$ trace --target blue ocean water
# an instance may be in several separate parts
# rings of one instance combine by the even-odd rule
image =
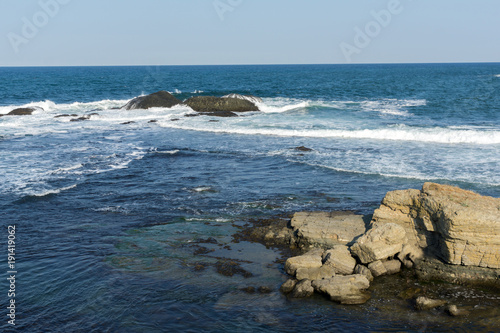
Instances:
[[[449,184],[499,198],[500,192],[500,63],[488,64],[215,66],[0,68],[0,115],[23,106],[39,107],[33,115],[0,117],[0,208],[3,229],[16,224],[17,277],[17,328],[30,332],[46,331],[57,332],[189,332],[287,331],[366,330],[445,331],[454,328],[453,323],[438,324],[443,318],[404,319],[381,315],[374,304],[354,309],[338,306],[322,299],[290,301],[277,290],[285,278],[272,250],[253,244],[232,244],[232,252],[215,246],[212,256],[196,257],[190,244],[202,238],[212,237],[222,244],[247,220],[304,210],[352,210],[362,214],[372,212],[388,190],[420,188],[426,180]],[[165,89],[180,99],[201,95],[249,94],[263,97],[259,112],[246,113],[237,118],[189,117],[196,112],[185,106],[128,111],[119,109],[131,98]],[[251,278],[219,276],[212,267],[199,272],[193,268],[200,262],[235,256],[255,275]],[[274,291],[268,295],[240,293],[241,287],[264,284]],[[74,122],[60,114],[90,115],[89,120]],[[298,146],[309,147],[309,153],[295,150]],[[10,328],[5,319],[0,325],[4,331]],[[4,280],[0,292],[9,288]]]

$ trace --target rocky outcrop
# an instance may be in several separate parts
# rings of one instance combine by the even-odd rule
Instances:
[[[427,254],[436,256],[448,264],[496,269],[500,269],[500,199],[482,196],[476,193],[450,186],[431,183],[425,183],[421,191],[415,190],[394,191],[387,193],[379,209],[374,212],[372,226],[380,226],[386,224],[396,224],[404,228],[408,239],[406,244],[425,250]]]
[[[345,304],[362,304],[371,297],[366,291],[374,277],[399,273],[403,266],[413,270],[420,279],[443,280],[453,282],[472,282],[500,287],[500,203],[500,199],[486,197],[451,186],[426,183],[421,190],[394,191],[387,193],[379,209],[375,211],[369,230],[364,232],[364,217],[343,213],[317,212],[298,212],[291,219],[287,234],[285,229],[268,233],[273,237],[284,233],[284,238],[304,249],[312,245],[321,246],[301,256],[289,258],[285,265],[285,271],[293,277],[283,285],[282,290],[295,289],[294,281],[305,281],[309,291],[309,282],[316,292],[327,294],[332,300]],[[429,299],[422,297],[416,300],[416,308],[425,310],[446,305],[445,301]],[[298,295],[309,294],[298,291]],[[451,314],[457,312],[452,307]]]
[[[370,294],[365,290],[369,288],[370,283],[366,274],[353,274],[356,265],[356,261],[350,254],[347,246],[341,245],[337,245],[332,249],[325,251],[321,249],[314,249],[303,255],[289,258],[285,264],[285,271],[293,277],[286,281],[281,287],[281,291],[285,293],[290,293],[292,297],[307,297],[313,295],[311,291],[328,295],[331,300],[344,304],[360,304],[364,303],[370,299]]]
[[[125,106],[121,107],[126,110],[143,109],[147,109],[155,107],[170,108],[174,106],[183,103],[167,91],[160,91],[155,93],[145,96],[138,97],[131,100]]]
[[[27,107],[23,108],[18,108],[13,110],[6,114],[0,116],[17,116],[32,115],[33,112],[39,110],[43,111],[43,108],[37,107]]]
[[[223,98],[211,96],[197,96],[188,99],[184,102],[194,110],[198,112],[206,113],[211,112],[238,112],[259,111],[258,107],[253,103],[249,101],[244,99],[234,98]]]
[[[296,212],[291,220],[290,225],[295,236],[297,244],[301,248],[312,246],[317,246],[325,248],[330,248],[341,243],[345,245],[350,244],[358,237],[365,233],[366,229],[365,221],[363,216],[358,215],[348,212]]]

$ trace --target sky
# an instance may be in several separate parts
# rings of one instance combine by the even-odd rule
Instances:
[[[93,66],[116,65],[205,65],[228,64],[336,64],[359,63],[431,63],[454,62],[500,62],[500,0],[267,0],[0,0],[0,66]]]

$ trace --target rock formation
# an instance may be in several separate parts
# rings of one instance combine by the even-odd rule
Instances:
[[[127,110],[140,109],[147,109],[151,108],[156,107],[170,108],[174,106],[183,103],[172,95],[166,91],[160,91],[155,93],[145,96],[138,97],[131,100],[124,106],[122,108]]]
[[[293,277],[283,285],[282,290],[294,293],[297,281],[310,281],[310,285],[316,292],[327,294],[332,300],[345,304],[360,304],[366,302],[370,297],[366,290],[374,277],[400,273],[402,266],[414,269],[419,278],[444,280],[454,282],[470,282],[500,286],[500,199],[484,196],[447,185],[425,183],[422,190],[389,191],[374,215],[366,233],[363,217],[344,213],[316,212],[297,212],[291,220],[287,235],[286,230],[270,231],[273,237],[284,234],[283,238],[302,248],[319,246],[303,255],[290,258],[286,261],[285,271]],[[444,305],[444,301],[434,301],[421,297],[417,302],[417,309],[428,309]],[[299,290],[295,293],[302,296],[310,294],[309,282],[304,282],[307,292]]]
[[[258,107],[253,103],[245,99],[233,98],[223,98],[211,96],[196,96],[186,100],[185,103],[195,111],[204,113],[211,112],[240,112],[255,111],[259,111]]]
[[[39,110],[43,111],[43,108],[37,107],[26,107],[24,108],[18,108],[13,110],[6,114],[0,116],[17,116],[32,115],[33,112],[37,110]]]

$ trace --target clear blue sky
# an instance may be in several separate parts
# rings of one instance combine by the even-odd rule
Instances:
[[[334,63],[500,62],[500,0],[494,0],[312,0],[63,0],[0,0],[0,66],[134,65],[277,64]]]

